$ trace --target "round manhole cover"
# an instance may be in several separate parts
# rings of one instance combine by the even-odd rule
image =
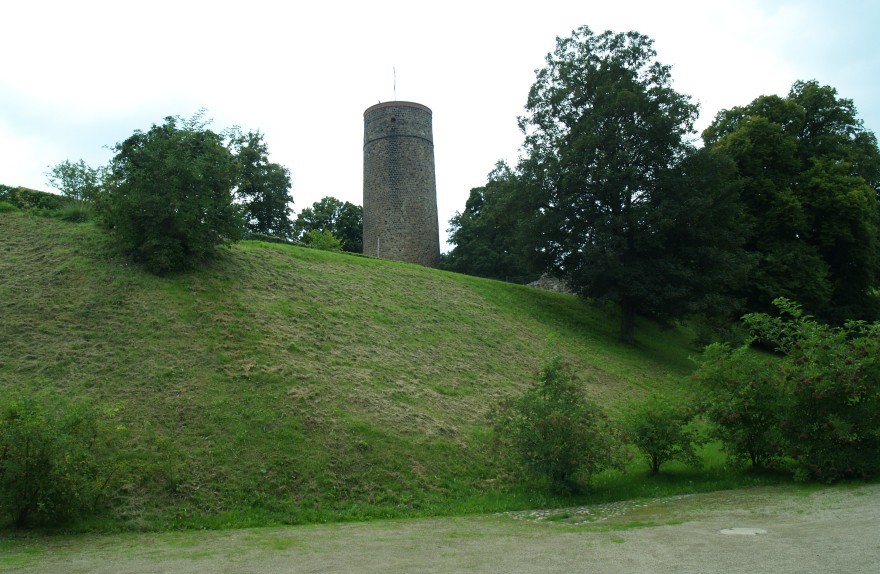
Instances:
[[[758,528],[740,527],[731,528],[723,529],[719,531],[721,534],[730,535],[736,535],[753,536],[758,535],[767,534],[767,530]]]

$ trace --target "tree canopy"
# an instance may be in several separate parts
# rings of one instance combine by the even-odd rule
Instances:
[[[528,255],[530,247],[524,217],[527,212],[524,203],[528,196],[524,189],[525,182],[504,162],[499,162],[490,174],[486,185],[471,189],[463,212],[455,214],[449,221],[449,242],[456,245],[447,256],[445,267],[453,271],[479,276],[504,280],[524,279],[530,276]]]
[[[727,176],[732,168],[718,155],[696,151],[687,143],[699,108],[688,97],[672,89],[670,67],[657,62],[652,40],[636,32],[595,34],[587,27],[580,27],[568,38],[559,38],[530,91],[526,106],[527,115],[520,119],[527,157],[520,167],[541,200],[536,204],[540,231],[536,247],[548,269],[565,276],[582,296],[615,301],[621,308],[620,335],[624,341],[633,342],[636,311],[663,317],[678,317],[721,290],[737,268],[734,255],[741,238],[737,218],[736,189]]]
[[[215,246],[239,239],[244,229],[240,207],[233,204],[232,190],[237,178],[235,158],[225,145],[222,136],[206,128],[206,124],[198,114],[191,118],[167,117],[162,125],[155,125],[147,132],[135,131],[133,135],[114,146],[115,155],[110,164],[104,194],[100,202],[102,213],[123,248],[145,263],[147,269],[160,274],[181,269],[211,253]]]
[[[248,231],[288,239],[293,233],[293,225],[290,217],[293,200],[290,193],[291,182],[289,170],[281,164],[268,162],[268,147],[261,132],[249,132],[245,134],[235,131],[231,135],[231,147],[235,157],[237,166],[237,183],[235,197],[245,208],[245,224]]]
[[[756,266],[745,294],[750,310],[767,311],[773,298],[782,297],[799,300],[807,309],[825,319],[840,322],[848,318],[876,318],[879,304],[875,293],[880,277],[880,259],[878,255],[878,193],[880,189],[880,154],[874,134],[865,130],[852,101],[838,96],[834,88],[811,81],[794,83],[787,97],[761,96],[746,106],[721,111],[702,135],[707,148],[733,157],[743,181],[742,198],[750,230],[746,247],[754,256]]]
[[[342,248],[346,252],[362,253],[363,213],[362,207],[327,196],[316,202],[310,207],[305,208],[300,212],[294,225],[294,237],[308,245],[312,238],[318,236],[309,232],[328,232],[341,242]]]

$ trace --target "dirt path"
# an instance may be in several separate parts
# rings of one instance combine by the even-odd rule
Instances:
[[[880,573],[880,484],[864,486],[820,489],[784,488],[731,491],[593,509],[574,509],[536,515],[525,513],[476,517],[209,532],[167,533],[147,535],[84,536],[33,540],[0,540],[0,572],[143,573],[147,572],[362,573],[430,572],[567,573],[661,572],[790,573],[819,572]],[[760,534],[722,534],[721,530],[738,528],[766,531]]]

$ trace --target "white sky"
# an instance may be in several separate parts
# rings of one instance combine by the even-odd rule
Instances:
[[[674,86],[702,105],[697,129],[705,128],[719,110],[745,104],[761,94],[785,94],[796,79],[814,79],[837,88],[840,96],[853,99],[868,130],[880,132],[880,52],[876,35],[880,22],[880,3],[873,0],[773,0],[457,1],[434,2],[404,1],[326,2],[153,0],[149,2],[3,0],[0,39],[0,183],[47,190],[45,170],[66,159],[102,166],[112,155],[107,147],[174,114],[186,117],[205,107],[216,131],[233,125],[264,132],[272,160],[291,169],[296,211],[327,195],[362,204],[363,110],[377,102],[395,100],[393,71],[396,67],[396,99],[418,102],[432,108],[441,239],[452,214],[463,209],[470,188],[481,185],[499,158],[515,164],[522,138],[516,124],[537,70],[557,38],[586,23],[596,32],[636,30],[653,38],[660,62],[673,65]]]

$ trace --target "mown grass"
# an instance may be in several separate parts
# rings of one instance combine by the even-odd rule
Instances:
[[[24,386],[48,388],[120,407],[120,442],[125,471],[105,513],[78,528],[115,529],[209,528],[481,512],[577,502],[517,488],[499,488],[488,452],[490,437],[487,410],[503,397],[526,388],[538,368],[548,335],[555,335],[564,356],[594,399],[614,412],[621,403],[653,391],[685,394],[692,352],[686,332],[640,321],[635,348],[618,343],[615,313],[570,296],[388,261],[252,241],[239,243],[194,271],[167,278],[149,275],[116,252],[108,235],[89,223],[73,223],[12,211],[0,214],[0,391]],[[692,475],[672,469],[665,478],[649,479],[637,472],[597,477],[592,500],[649,495],[653,492],[733,487],[750,481],[749,476],[718,471]]]

